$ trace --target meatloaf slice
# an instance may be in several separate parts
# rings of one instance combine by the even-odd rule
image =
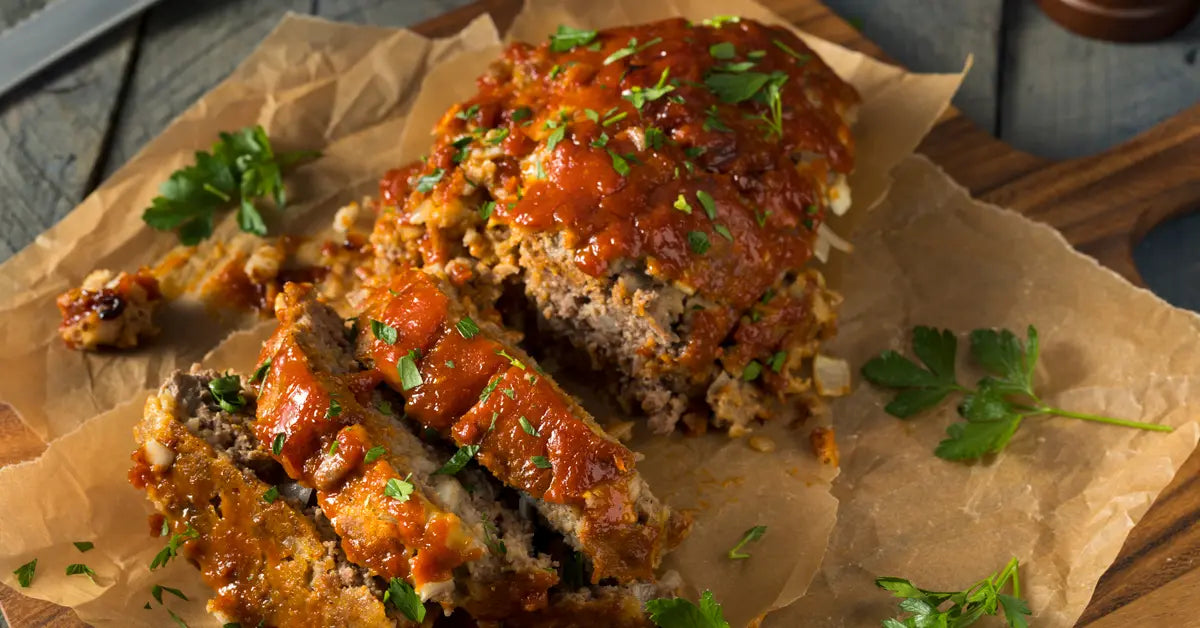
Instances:
[[[815,406],[812,361],[821,341],[833,333],[836,297],[808,262],[838,240],[823,222],[849,208],[847,177],[855,164],[851,125],[859,96],[790,31],[744,19],[693,23],[678,19],[599,31],[589,42],[514,43],[478,82],[478,94],[447,111],[435,129],[436,142],[425,163],[391,172],[381,185],[381,210],[372,238],[378,257],[409,262],[486,298],[516,286],[542,319],[545,344],[570,344],[618,379],[624,401],[641,406],[657,431],[669,431],[685,412],[696,411],[737,433],[789,406]]]
[[[253,400],[240,396],[246,406],[232,412],[223,410],[208,386],[217,376],[214,372],[175,373],[146,404],[144,417],[134,430],[139,448],[134,452],[130,481],[145,491],[157,510],[165,517],[165,528],[181,555],[197,565],[216,594],[207,609],[223,622],[238,622],[246,626],[393,626],[404,618],[386,613],[380,585],[360,568],[347,561],[332,530],[325,525],[320,510],[309,505],[293,491],[277,489],[272,483],[287,477],[257,446],[249,425],[253,418]]]
[[[461,606],[478,619],[501,618],[518,611],[545,607],[547,591],[558,579],[550,561],[530,550],[531,532],[515,513],[504,514],[495,503],[473,499],[456,476],[438,471],[446,460],[393,416],[374,391],[381,375],[359,368],[342,319],[313,296],[309,285],[287,284],[274,307],[280,326],[261,351],[262,377],[255,428],[259,441],[271,444],[271,452],[292,478],[315,490],[317,500],[341,538],[349,560],[386,579],[406,578],[424,600],[434,600],[448,610]],[[496,551],[502,541],[506,551]]]
[[[358,353],[372,364],[376,375],[405,397],[405,415],[465,448],[474,448],[477,461],[501,482],[528,495],[551,526],[594,562],[594,579],[614,578],[622,582],[651,579],[663,555],[684,537],[688,520],[659,502],[635,470],[636,455],[610,436],[528,356],[513,345],[497,340],[502,333],[490,323],[472,320],[446,287],[418,269],[402,269],[369,292],[358,325]]]

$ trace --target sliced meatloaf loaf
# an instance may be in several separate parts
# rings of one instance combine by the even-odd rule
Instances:
[[[594,579],[614,578],[622,582],[652,579],[663,555],[683,538],[688,520],[657,501],[635,469],[636,455],[607,433],[527,355],[514,346],[497,339],[501,332],[488,322],[475,321],[434,277],[416,269],[398,270],[368,295],[358,325],[358,351],[381,379],[405,397],[405,415],[473,453],[478,462],[504,484],[530,497],[549,524],[594,563]]]
[[[380,213],[371,239],[382,260],[403,260],[449,279],[477,299],[496,299],[510,287],[519,290],[541,321],[542,337],[568,341],[617,379],[624,401],[641,406],[659,431],[669,431],[685,412],[695,411],[736,432],[794,402],[815,404],[811,362],[822,340],[833,333],[837,298],[807,262],[835,240],[822,222],[850,206],[846,178],[854,166],[854,146],[850,127],[859,96],[790,31],[742,19],[697,23],[675,20],[555,37],[540,46],[514,43],[479,81],[476,96],[451,108],[437,124],[435,145],[425,162],[391,172],[381,184]]]
[[[218,376],[211,371],[188,374],[176,373],[147,402],[143,421],[134,429],[138,445],[129,477],[134,485],[144,490],[164,520],[162,542],[174,551],[156,558],[154,567],[177,554],[196,564],[216,594],[207,608],[223,622],[237,622],[246,626],[390,626],[408,622],[394,610],[386,611],[382,598],[384,588],[362,568],[348,561],[320,508],[309,504],[303,492],[286,483],[287,475],[258,447],[249,424],[253,421],[253,400],[241,395],[244,406],[224,411],[209,386]],[[241,393],[233,383],[229,399],[237,399]]]
[[[279,328],[261,351],[262,382],[259,394],[255,430],[259,443],[270,443],[270,452],[292,478],[315,491],[317,501],[340,536],[349,559],[385,579],[400,578],[410,582],[422,599],[437,602],[448,611],[461,606],[478,619],[502,618],[516,612],[546,607],[548,590],[558,579],[548,558],[530,551],[530,524],[481,492],[465,488],[457,475],[440,471],[447,458],[391,415],[392,407],[376,394],[380,376],[357,365],[347,326],[332,310],[314,300],[309,285],[287,284],[275,305]]]

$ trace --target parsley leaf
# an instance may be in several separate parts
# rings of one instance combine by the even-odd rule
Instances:
[[[553,466],[546,456],[532,456],[531,461],[533,462],[534,466],[540,469],[549,469]]]
[[[742,374],[742,379],[745,381],[752,381],[758,378],[762,371],[762,364],[756,360],[752,360],[745,365]]]
[[[663,41],[661,37],[657,37],[639,46],[636,38],[631,38],[626,46],[616,51],[610,55],[603,61],[603,65],[608,65],[614,62],[642,51]]]
[[[414,490],[414,485],[407,481],[411,474],[403,480],[396,478],[390,478],[386,483],[384,492],[386,496],[390,497],[400,502],[407,502]]]
[[[370,324],[373,336],[389,345],[394,345],[398,339],[398,333],[395,327],[374,319],[370,319]]]
[[[613,168],[619,174],[626,177],[630,171],[630,167],[626,158],[613,151],[610,149],[606,149],[611,159]]]
[[[881,577],[876,579],[876,585],[900,599],[899,608],[906,617],[886,619],[882,623],[887,628],[966,627],[985,615],[996,616],[1002,608],[1006,623],[1011,628],[1028,628],[1027,618],[1031,612],[1026,602],[1020,598],[1019,563],[1015,557],[1001,571],[973,584],[964,591],[944,592],[925,590],[915,586],[906,579],[894,577]],[[1001,592],[1011,584],[1011,595]]]
[[[692,214],[692,208],[686,199],[683,193],[679,193],[673,205],[674,208],[687,214]]]
[[[456,328],[460,335],[465,339],[472,339],[480,330],[476,323],[468,316],[464,316],[456,325]]]
[[[404,614],[409,620],[420,623],[425,619],[426,610],[419,596],[411,586],[401,578],[393,577],[390,581],[388,589],[385,593],[384,598],[385,605],[389,602]]]
[[[531,436],[537,437],[541,436],[538,430],[529,422],[525,416],[520,416],[518,421],[520,426],[524,432]]]
[[[232,413],[236,412],[245,406],[246,400],[241,392],[240,377],[234,374],[224,376],[211,379],[208,384],[209,390],[223,411]]]
[[[776,38],[772,43],[783,51],[796,59],[798,64],[802,65],[810,59],[809,55],[799,53]]]
[[[262,381],[270,367],[272,362],[272,358],[269,358],[256,368],[256,370],[251,374],[250,383],[257,383]]]
[[[728,622],[723,618],[721,605],[716,602],[711,591],[705,590],[701,596],[699,606],[684,598],[661,598],[648,601],[645,607],[653,623],[660,628],[729,628]]]
[[[480,445],[468,445],[459,448],[451,458],[433,474],[453,475],[461,471],[474,456],[479,452]]]
[[[547,137],[547,151],[553,151],[556,147],[565,137],[566,125],[561,125],[554,129],[554,131]]]
[[[159,604],[163,604],[162,596],[165,591],[185,601],[189,601],[188,597],[179,589],[156,584],[151,589],[152,596]]]
[[[183,533],[172,535],[163,549],[158,552],[150,565],[150,569],[153,570],[166,565],[172,558],[177,556],[179,547],[186,541],[199,538],[199,533],[189,525]],[[164,532],[169,529],[165,520],[163,526]]]
[[[706,233],[702,231],[689,231],[687,235],[689,245],[693,252],[702,255],[706,253],[711,246],[711,244]]]
[[[696,196],[709,219],[714,221],[716,218],[716,206],[715,201],[711,195],[705,190],[697,190]]]
[[[26,588],[30,587],[36,572],[37,562],[36,558],[22,565],[12,572],[17,578],[19,584],[22,588]]]
[[[416,353],[414,349],[399,359],[397,366],[399,376],[402,390],[407,391],[423,383],[423,379],[415,363]]]
[[[416,188],[418,192],[425,193],[429,193],[443,177],[445,171],[441,168],[437,168],[431,173],[418,178]]]
[[[556,32],[550,35],[550,50],[553,52],[566,52],[577,46],[582,46],[590,43],[597,37],[597,31],[593,30],[583,30],[577,29],[564,25],[559,25]]]
[[[622,92],[622,98],[630,102],[634,107],[640,111],[646,103],[651,102],[660,98],[673,91],[675,86],[667,83],[670,67],[663,70],[656,85],[652,87],[646,87],[634,86]],[[605,124],[607,127],[607,120]]]
[[[956,337],[949,331],[917,326],[913,332],[913,351],[926,369],[893,351],[885,351],[862,367],[862,375],[873,384],[900,390],[884,410],[896,417],[906,418],[939,403],[951,392],[959,392],[964,395],[956,410],[963,420],[947,427],[947,436],[935,449],[935,455],[948,460],[970,460],[1002,451],[1027,416],[1050,415],[1147,430],[1169,432],[1174,430],[1169,426],[1070,411],[1044,404],[1033,388],[1034,371],[1039,353],[1038,333],[1033,326],[1029,326],[1025,343],[1008,330],[978,329],[970,333],[970,353],[973,359],[989,373],[972,389],[958,384],[955,375]]]
[[[271,449],[274,455],[281,455],[283,447],[286,441],[286,434],[281,432],[277,434],[273,439]]]
[[[244,231],[260,235],[266,235],[266,227],[254,204],[261,197],[271,197],[278,209],[286,207],[286,196],[282,175],[286,168],[298,162],[316,157],[319,153],[312,151],[295,151],[276,155],[262,126],[253,126],[230,133],[222,132],[210,152],[195,152],[195,163],[175,171],[159,186],[159,194],[143,212],[142,219],[155,230],[176,231],[182,244],[193,245],[212,235],[215,211],[235,203],[238,207],[238,225]]]
[[[746,544],[756,541],[762,538],[766,531],[766,526],[757,525],[747,530],[737,544],[729,550],[728,557],[731,559],[745,559],[750,557],[750,554],[741,551]]]
[[[94,543],[86,541],[84,542],[73,542],[73,544],[80,553],[84,553],[94,548]]]
[[[79,563],[67,565],[65,572],[66,575],[85,575],[94,583],[96,582],[95,578],[97,574],[94,570],[85,564]]]
[[[731,42],[725,41],[710,46],[709,51],[711,56],[717,59],[725,60],[733,58],[736,54],[736,50],[734,46]]]
[[[382,446],[372,446],[366,453],[364,457],[364,463],[372,463],[386,453],[386,448]]]
[[[271,486],[268,490],[263,493],[262,496],[263,501],[269,504],[273,503],[278,499],[279,495],[279,489],[275,486]]]
[[[723,102],[732,104],[747,100],[755,96],[771,79],[771,75],[758,72],[730,73],[719,72],[710,74],[704,81],[706,86]]]

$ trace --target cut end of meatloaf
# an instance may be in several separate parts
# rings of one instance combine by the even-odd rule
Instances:
[[[499,339],[493,323],[472,320],[443,283],[417,269],[398,270],[370,291],[358,324],[358,349],[361,361],[371,364],[378,377],[405,398],[405,415],[461,447],[475,449],[475,459],[501,482],[529,497],[549,524],[594,562],[596,579],[614,578],[622,582],[651,579],[663,555],[681,540],[687,528],[686,518],[658,502],[635,469],[636,456],[597,424],[593,418],[522,350]]]
[[[69,348],[83,350],[95,350],[101,348],[131,349],[137,346],[139,341],[153,336],[158,333],[152,318],[162,299],[157,280],[144,268],[133,274],[101,269],[94,271],[86,277],[81,286],[59,296],[56,303],[63,318],[58,332]]]
[[[258,449],[250,428],[252,404],[236,412],[224,411],[208,386],[218,374],[197,371],[191,374],[175,373],[147,403],[143,420],[134,430],[139,445],[130,474],[131,483],[145,491],[158,512],[164,516],[170,537],[183,541],[178,552],[199,567],[206,582],[217,592],[207,608],[222,621],[280,626],[325,625],[395,626],[397,618],[388,616],[381,598],[382,586],[364,570],[348,561],[318,507],[307,505],[307,496],[291,485],[275,486],[287,476]],[[279,497],[268,497],[273,489]],[[243,396],[246,405],[254,401]]]
[[[604,372],[620,374],[615,382],[625,402],[646,412],[655,431],[671,431],[683,414],[702,413],[735,435],[791,407],[816,405],[812,360],[821,341],[834,334],[837,297],[808,262],[839,242],[823,223],[826,216],[847,211],[854,149],[850,128],[859,96],[791,32],[748,20],[718,25],[668,21],[600,31],[593,47],[511,46],[480,81],[479,94],[449,110],[437,125],[435,145],[426,163],[391,172],[381,185],[381,210],[372,238],[377,257],[404,261],[446,279],[474,297],[494,300],[509,287],[518,286],[541,321],[539,338],[553,345],[566,340]]]
[[[531,550],[531,525],[498,502],[487,500],[487,487],[475,481],[469,491],[457,475],[438,472],[452,453],[416,436],[408,423],[397,419],[375,388],[382,377],[357,365],[343,319],[314,298],[309,287],[289,284],[275,306],[280,326],[263,351],[264,376],[259,398],[256,427],[260,441],[278,443],[271,452],[295,480],[314,489],[319,503],[343,539],[349,557],[385,578],[406,578],[423,598],[441,603],[447,610],[461,606],[480,620],[545,607],[547,591],[558,579],[550,559]]]

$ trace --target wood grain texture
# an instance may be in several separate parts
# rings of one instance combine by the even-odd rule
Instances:
[[[1008,3],[1005,69],[1000,90],[1000,137],[1011,145],[1047,158],[1062,159],[1097,153],[1131,137],[1200,100],[1200,69],[1196,57],[1200,42],[1200,19],[1167,40],[1147,44],[1121,45],[1091,40],[1066,32],[1042,13],[1033,2],[1016,1]]]
[[[1163,217],[1200,204],[1200,177],[1194,165],[1200,162],[1200,109],[1199,105],[1126,144],[1094,157],[1057,163],[1014,150],[994,139],[956,111],[950,111],[919,148],[975,193],[988,200],[1013,207],[1061,229],[1076,246],[1133,279],[1137,278],[1129,255],[1134,238]],[[1128,539],[1112,568],[1104,575],[1080,624],[1111,627],[1142,623],[1150,625],[1190,625],[1200,607],[1191,591],[1200,583],[1200,528],[1191,524],[1200,519],[1200,453],[1192,457]],[[882,55],[881,50],[860,33],[813,0],[772,0],[763,2],[807,31],[869,54]],[[51,626],[58,628],[80,625],[69,611],[23,598],[7,589],[0,591],[0,601],[16,627]],[[426,34],[449,34],[486,9],[507,25],[519,0],[489,0],[455,10],[420,26]],[[26,458],[42,448],[36,440],[0,450],[0,464]],[[12,413],[0,407],[0,435],[13,434]]]

